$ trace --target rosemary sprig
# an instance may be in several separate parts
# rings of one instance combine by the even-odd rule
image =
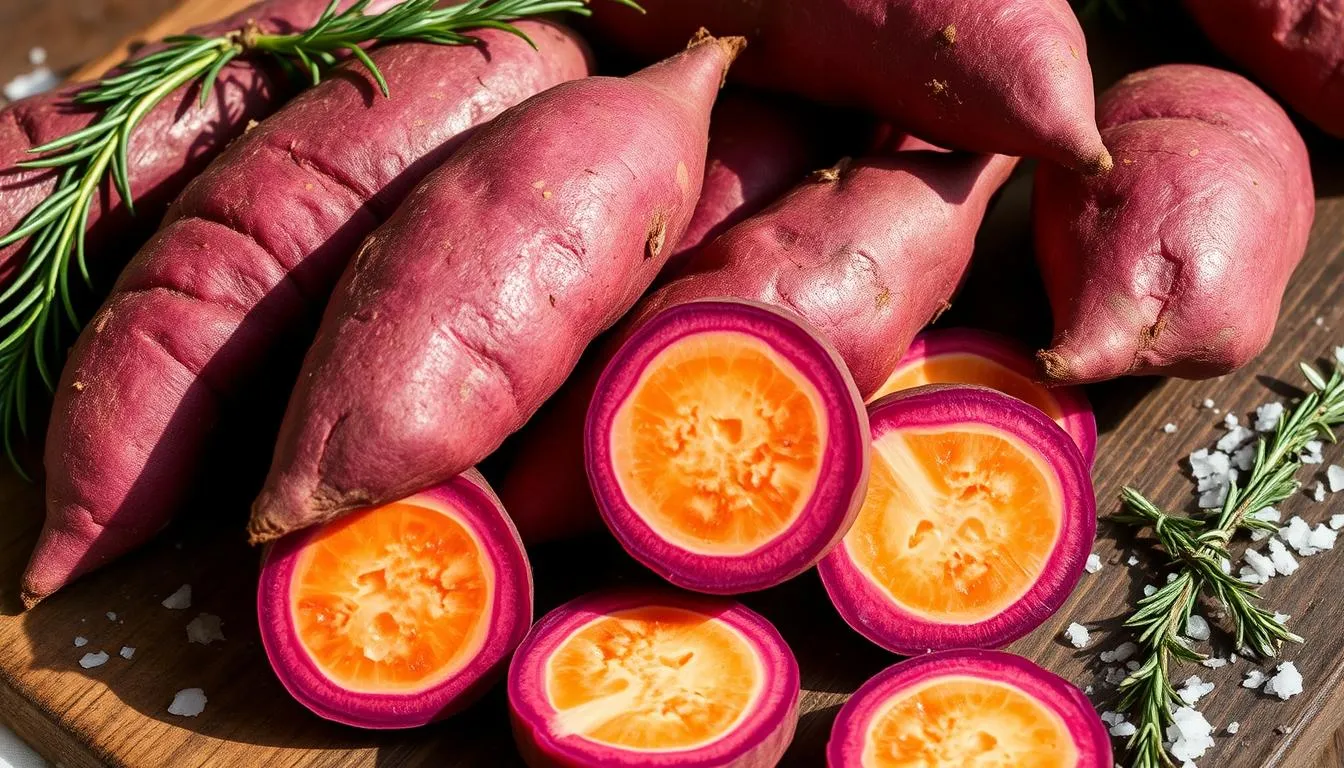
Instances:
[[[74,103],[100,108],[101,114],[88,127],[29,150],[38,157],[18,164],[25,169],[52,169],[57,175],[53,191],[0,240],[0,248],[27,240],[26,261],[11,283],[0,292],[0,433],[6,455],[22,475],[12,442],[14,433],[25,434],[28,390],[34,370],[49,390],[55,387],[49,356],[58,351],[63,323],[77,329],[80,323],[70,289],[69,274],[72,260],[86,286],[93,287],[86,262],[85,233],[93,201],[108,176],[129,211],[134,212],[129,176],[128,147],[133,132],[144,116],[178,87],[199,82],[201,104],[205,104],[223,67],[238,57],[268,57],[301,72],[315,85],[343,51],[364,64],[385,96],[390,94],[385,78],[361,46],[376,42],[413,40],[448,45],[472,44],[477,40],[464,30],[487,28],[504,30],[528,39],[511,21],[560,11],[588,16],[587,0],[472,0],[448,7],[436,8],[437,0],[406,0],[379,14],[363,15],[370,0],[359,0],[338,13],[338,0],[333,0],[309,29],[289,34],[264,34],[254,23],[220,36],[179,35],[164,39],[161,49],[123,65],[120,69],[75,94]],[[611,0],[639,10],[633,0]]]
[[[1232,482],[1223,505],[1213,513],[1184,516],[1163,511],[1134,488],[1122,490],[1123,511],[1112,518],[1120,522],[1152,529],[1157,541],[1177,569],[1174,579],[1139,602],[1137,611],[1124,623],[1134,631],[1143,655],[1142,665],[1121,683],[1119,707],[1129,712],[1137,730],[1128,745],[1131,768],[1157,768],[1174,764],[1162,745],[1165,729],[1172,721],[1172,708],[1180,704],[1170,677],[1173,662],[1196,662],[1206,657],[1189,647],[1181,635],[1199,599],[1206,598],[1220,604],[1233,625],[1236,649],[1245,648],[1264,658],[1276,656],[1285,641],[1302,642],[1258,602],[1257,588],[1222,570],[1229,542],[1238,532],[1278,529],[1249,515],[1289,498],[1301,486],[1294,476],[1301,465],[1300,455],[1308,442],[1317,439],[1335,442],[1333,429],[1344,421],[1344,362],[1337,358],[1328,379],[1310,365],[1300,364],[1311,390],[1289,414],[1281,415],[1272,434],[1259,439],[1252,468],[1243,482]]]

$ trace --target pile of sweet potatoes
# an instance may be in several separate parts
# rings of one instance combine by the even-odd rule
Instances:
[[[622,346],[672,310],[691,326],[701,303],[726,302],[798,330],[846,393],[843,417],[867,430],[863,401],[887,383],[916,336],[951,305],[971,268],[981,222],[1023,156],[1036,161],[1033,207],[1036,258],[1055,321],[1053,344],[1038,354],[1037,380],[1077,385],[1141,373],[1206,378],[1244,367],[1270,342],[1285,287],[1306,249],[1315,207],[1307,147],[1286,111],[1249,79],[1203,65],[1167,65],[1131,74],[1096,98],[1083,33],[1066,0],[643,0],[644,13],[597,3],[582,35],[546,20],[480,31],[476,47],[402,41],[369,48],[392,93],[381,98],[363,66],[340,67],[280,109],[293,84],[244,59],[227,67],[213,98],[199,107],[186,86],[139,127],[130,177],[142,216],[132,221],[114,193],[99,199],[87,248],[121,276],[71,349],[56,391],[45,444],[47,519],[22,584],[28,606],[150,539],[186,507],[192,494],[232,470],[216,461],[222,427],[246,424],[244,451],[273,457],[246,526],[252,542],[266,542],[450,484],[495,455],[502,505],[528,544],[598,529],[584,434],[600,378],[618,377]],[[1232,23],[1221,2],[1185,1],[1213,41],[1324,131],[1344,136],[1344,7],[1320,2],[1302,18],[1281,0],[1245,0],[1248,17]],[[69,89],[8,106],[0,123],[0,164],[11,172],[28,148],[88,124],[93,112],[68,109]],[[11,228],[53,188],[52,174],[31,171],[0,189],[0,228]],[[327,0],[268,0],[239,16],[282,30],[310,25]],[[811,567],[846,534],[855,506],[807,557],[782,578]],[[23,269],[23,243],[0,252],[0,281]],[[742,424],[723,418],[717,444],[733,443]],[[643,67],[621,77],[606,55]],[[134,227],[159,224],[147,243]],[[668,443],[703,437],[668,433]]]

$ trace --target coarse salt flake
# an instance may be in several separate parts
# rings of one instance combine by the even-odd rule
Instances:
[[[1177,692],[1178,697],[1188,706],[1193,706],[1201,699],[1213,691],[1215,687],[1215,683],[1202,681],[1198,676],[1190,676]]]
[[[1202,402],[1202,407],[1206,409],[1213,409],[1215,405],[1214,399],[1210,398],[1205,398]]]
[[[1264,672],[1258,669],[1251,669],[1246,672],[1241,687],[1254,689],[1259,688],[1264,684],[1267,678]]]
[[[1320,464],[1324,462],[1322,451],[1324,446],[1322,441],[1318,440],[1312,440],[1305,444],[1300,458],[1303,464]]]
[[[82,668],[87,669],[98,667],[106,663],[109,659],[109,654],[104,651],[86,653],[79,661],[79,664]]]
[[[1259,577],[1266,580],[1276,574],[1276,570],[1270,558],[1266,557],[1258,551],[1251,549],[1247,549],[1244,553],[1244,558],[1247,564],[1254,572]]]
[[[194,717],[202,713],[208,700],[202,688],[188,688],[177,692],[168,708],[170,714],[189,717]]]
[[[1230,735],[1234,735],[1239,731],[1240,725],[1238,721],[1233,721],[1226,726],[1226,732]]]
[[[1281,700],[1286,700],[1303,691],[1303,678],[1293,662],[1283,662],[1277,667],[1276,672],[1265,684],[1263,689],[1265,693],[1277,696]]]
[[[1236,428],[1239,424],[1239,419],[1235,413],[1230,412],[1225,415],[1223,422],[1224,427],[1229,430]]]
[[[1268,546],[1271,560],[1277,575],[1290,575],[1296,571],[1299,566],[1298,562],[1279,539],[1271,539]]]
[[[1132,555],[1127,558],[1126,564],[1131,567],[1136,565],[1140,562],[1137,557]],[[1344,520],[1344,515],[1340,515],[1341,519]]]
[[[1090,634],[1086,627],[1075,622],[1067,626],[1064,632],[1064,636],[1073,647],[1078,648],[1083,648],[1088,642],[1090,638]]]
[[[85,646],[88,642],[87,638],[80,636],[76,636],[73,642],[75,647],[81,647]]]
[[[226,639],[222,631],[222,620],[217,616],[206,613],[201,613],[187,625],[186,629],[189,642],[207,645],[217,640],[221,641]]]
[[[1223,658],[1214,656],[1201,661],[1201,664],[1207,668],[1216,669],[1226,666],[1229,664],[1228,660]]]
[[[108,620],[113,622],[117,621],[117,615],[115,612],[109,611],[105,614]]]
[[[1100,653],[1100,658],[1103,663],[1115,663],[1127,661],[1139,650],[1137,644],[1127,640],[1111,651],[1104,651]]]
[[[1196,614],[1191,614],[1187,619],[1185,630],[1185,635],[1192,640],[1199,641],[1208,640],[1210,636],[1210,628],[1208,622],[1203,617]]]
[[[1085,564],[1085,570],[1089,573],[1096,573],[1102,569],[1102,563],[1098,555],[1094,553],[1089,555]]]
[[[1326,497],[1326,489],[1324,483],[1318,480],[1312,486],[1311,496],[1314,501],[1319,503],[1325,501]]]
[[[190,584],[184,584],[162,601],[163,607],[174,610],[182,610],[190,607],[192,595]]]
[[[1199,711],[1187,706],[1176,708],[1172,715],[1172,723],[1166,728],[1166,736],[1171,743],[1169,751],[1176,760],[1187,761],[1202,757],[1214,744],[1212,737],[1213,728]]]
[[[1336,514],[1331,516],[1329,523],[1330,528],[1337,531],[1344,528],[1344,514]]]
[[[1163,426],[1162,431],[1167,434],[1173,434],[1177,432],[1178,428],[1175,423],[1168,422]]]
[[[1327,475],[1328,488],[1331,493],[1335,493],[1344,490],[1344,467],[1332,463],[1327,469],[1326,475]]]
[[[136,650],[134,647],[124,646],[119,650],[119,655],[124,659],[128,660],[132,659]]]
[[[1273,507],[1266,507],[1247,516],[1256,521],[1277,523],[1282,521],[1281,512]],[[1266,539],[1273,533],[1269,530],[1261,529],[1252,529],[1250,538],[1254,541],[1261,541]]]
[[[1216,448],[1221,452],[1230,454],[1235,450],[1246,444],[1254,438],[1254,432],[1244,427],[1238,426],[1233,428],[1225,435],[1217,441]]]
[[[1280,402],[1270,402],[1258,407],[1255,412],[1254,429],[1258,432],[1271,432],[1277,427],[1278,422],[1284,411],[1284,405]]]

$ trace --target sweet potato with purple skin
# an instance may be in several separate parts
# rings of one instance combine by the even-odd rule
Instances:
[[[264,541],[364,506],[390,501],[453,476],[490,454],[560,386],[589,342],[628,310],[653,280],[690,222],[703,177],[711,107],[742,40],[705,36],[698,36],[686,51],[626,78],[591,78],[558,86],[501,115],[412,193],[391,220],[368,239],[336,290],[289,404],[265,488],[255,503],[249,530],[254,541]]]
[[[711,116],[709,148],[701,194],[691,221],[660,276],[664,280],[677,276],[693,252],[742,220],[762,209],[787,191],[810,171],[826,162],[824,132],[814,106],[738,91],[726,93],[718,102]]]
[[[1313,186],[1305,144],[1285,113],[1269,96],[1240,76],[1200,65],[1166,65],[1130,75],[1102,95],[1099,122],[1118,163],[1108,176],[1086,177],[1052,164],[1041,164],[1035,179],[1034,212],[1037,258],[1054,313],[1055,335],[1052,348],[1038,355],[1047,377],[1060,383],[1083,383],[1130,375],[1157,374],[1193,378],[1219,376],[1245,365],[1263,349],[1272,334],[1286,282],[1303,255],[1314,215]]]
[[[720,34],[744,35],[750,44],[732,75],[737,82],[786,91],[820,102],[863,109],[933,143],[962,150],[1046,158],[1087,171],[1107,170],[1112,162],[1094,123],[1093,85],[1083,33],[1067,0],[736,0],[651,0],[641,3],[648,15],[624,14],[613,8],[594,8],[595,37],[645,59],[668,53],[700,25]]]
[[[47,521],[24,580],[24,597],[30,604],[153,536],[185,502],[222,424],[273,400],[279,407],[305,343],[335,282],[365,236],[387,218],[407,192],[457,148],[467,131],[527,97],[590,71],[585,47],[573,34],[548,23],[520,22],[540,51],[518,37],[494,29],[481,32],[482,48],[409,43],[380,48],[371,54],[392,87],[389,99],[379,95],[365,72],[354,64],[333,76],[245,135],[191,184],[168,214],[165,226],[128,266],[108,300],[78,340],[60,382],[46,444]]]
[[[129,147],[128,177],[137,215],[133,217],[110,182],[90,208],[87,246],[93,270],[112,274],[129,258],[158,223],[165,209],[182,188],[237,136],[251,120],[260,120],[275,110],[292,91],[297,83],[262,61],[236,59],[223,69],[209,100],[201,107],[196,85],[179,87],[146,115],[132,135]],[[89,126],[98,113],[93,109],[71,104],[71,96],[89,83],[74,83],[58,90],[13,102],[0,113],[0,233],[8,233],[53,190],[58,174],[50,170],[17,168],[17,163],[34,158],[27,150]],[[203,35],[215,35],[241,28],[251,18],[266,32],[289,32],[312,25],[327,5],[329,0],[271,0],[251,6],[227,18],[191,31]],[[26,241],[0,249],[0,285],[6,285],[23,263]],[[392,0],[379,0],[366,12],[371,13],[396,3]]]
[[[567,537],[594,528],[598,522],[583,468],[583,419],[601,371],[627,336],[646,319],[674,304],[714,297],[746,298],[789,309],[800,315],[834,345],[848,365],[864,398],[881,386],[917,332],[945,309],[968,268],[976,232],[991,197],[1008,177],[1016,162],[1014,158],[939,152],[914,140],[898,139],[893,152],[842,164],[817,174],[767,210],[737,225],[694,256],[685,275],[646,298],[544,413],[545,420],[529,426],[499,491],[526,542]]]
[[[1185,0],[1184,6],[1213,43],[1305,117],[1335,137],[1344,138],[1344,0]]]

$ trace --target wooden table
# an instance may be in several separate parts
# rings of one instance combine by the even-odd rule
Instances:
[[[41,489],[0,471],[0,649],[0,718],[51,759],[66,765],[503,766],[516,764],[499,692],[452,722],[406,734],[370,734],[326,724],[293,703],[273,678],[259,646],[252,610],[256,553],[244,545],[240,527],[253,480],[233,478],[231,485],[208,489],[204,500],[153,545],[60,594],[29,614],[16,614],[16,583],[41,519]],[[1092,388],[1102,432],[1096,478],[1102,515],[1111,513],[1119,486],[1136,483],[1161,503],[1180,507],[1193,499],[1179,460],[1217,438],[1216,417],[1197,406],[1206,397],[1243,412],[1268,399],[1292,394],[1295,361],[1322,355],[1344,338],[1344,146],[1309,130],[1320,202],[1310,253],[1290,285],[1275,343],[1251,369],[1213,383],[1133,380]],[[1337,595],[1344,594],[1344,550],[1306,559],[1300,572],[1264,588],[1267,604],[1293,616],[1291,627],[1308,638],[1308,646],[1286,650],[1305,675],[1307,692],[1285,703],[1237,687],[1247,662],[1223,670],[1181,669],[1219,683],[1201,707],[1216,726],[1238,719],[1243,727],[1236,737],[1221,736],[1203,766],[1342,766],[1330,736],[1344,721],[1344,645]],[[894,659],[859,638],[835,617],[812,574],[746,601],[776,622],[804,667],[805,711],[787,765],[816,766],[835,711],[849,692]],[[1121,641],[1116,627],[1144,583],[1160,577],[1150,552],[1103,523],[1096,550],[1107,564],[1101,573],[1088,576],[1062,613],[1012,648],[1087,686],[1099,677],[1096,653]],[[59,72],[96,56],[171,5],[173,0],[7,0],[0,10],[0,82],[27,68],[27,47],[41,44]],[[1026,223],[1029,176],[1022,174],[1009,186],[983,230],[977,272],[948,321],[989,324],[1039,339],[1046,323],[1043,299],[1029,266],[1030,236]],[[539,608],[544,610],[587,588],[615,581],[646,578],[616,549],[601,540],[535,552]],[[1092,41],[1101,84],[1172,49],[1206,61],[1212,56],[1189,42],[1198,37],[1176,21],[1145,46],[1116,45],[1128,31],[1111,32]],[[186,643],[185,624],[202,610],[223,617],[226,641],[206,647]],[[203,686],[210,700],[203,715],[190,720],[165,711],[175,690]],[[1298,497],[1283,507],[1314,522],[1344,511],[1343,495],[1323,505]],[[1078,652],[1059,640],[1062,628],[1074,620],[1094,628],[1094,643]],[[159,602],[184,582],[193,585],[193,608],[169,612]],[[107,650],[113,657],[105,666],[85,672],[76,663],[86,651]],[[1131,551],[1145,563],[1129,570],[1122,563]],[[137,648],[130,662],[116,656],[122,645]],[[1174,436],[1159,431],[1169,421],[1180,427]],[[88,638],[88,646],[74,648],[76,635]]]

